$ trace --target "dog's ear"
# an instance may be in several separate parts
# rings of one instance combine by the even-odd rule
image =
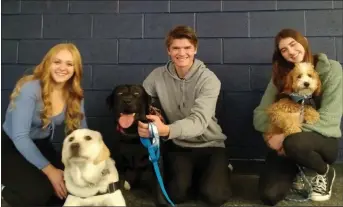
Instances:
[[[283,92],[287,94],[288,94],[292,93],[293,89],[292,90],[293,80],[293,71],[290,71],[284,78],[284,87]]]
[[[148,115],[150,114],[150,109],[152,105],[152,98],[144,89],[145,93],[145,101],[146,105],[144,111],[145,109],[145,113],[143,114]],[[147,123],[148,123],[148,121],[145,115],[143,121]]]
[[[147,123],[148,121],[146,117],[147,114],[148,116],[150,109],[150,107],[152,103],[152,97],[146,92],[145,88],[141,85],[140,87],[141,87],[143,93],[142,95],[142,99],[141,99],[144,103],[143,108],[142,106],[139,114],[139,120],[142,122]]]
[[[152,104],[152,98],[147,92],[146,94],[146,100],[147,106],[148,108],[147,113],[149,113],[149,108]]]
[[[99,154],[94,161],[95,166],[96,165],[105,160],[109,158],[110,156],[110,152],[108,148],[105,144],[100,133],[99,132],[95,132],[98,134],[94,135],[99,137],[99,141],[101,142],[102,148]]]
[[[95,166],[96,165],[105,160],[109,158],[110,156],[110,152],[108,148],[104,143],[105,142],[102,142],[102,146],[103,146],[101,151],[100,152],[98,156],[94,161]]]
[[[115,90],[113,90],[110,95],[106,98],[106,103],[109,109],[109,110],[113,110],[114,100],[113,101],[114,97]]]
[[[74,132],[72,132],[67,136],[65,137],[63,142],[62,145],[62,151],[61,155],[62,153],[61,160],[62,162],[65,167],[68,166],[68,150],[70,149],[67,149],[67,145],[66,143],[68,139],[72,136],[74,136]]]

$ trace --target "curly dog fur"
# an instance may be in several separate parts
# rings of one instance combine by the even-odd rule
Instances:
[[[301,114],[301,103],[298,103],[287,97],[286,98],[282,98],[269,106],[266,110],[269,117],[269,127],[264,135],[265,141],[267,141],[272,135],[279,134],[284,134],[286,137],[291,134],[297,133],[302,131],[300,128],[303,122],[310,124],[316,123],[319,119],[319,113],[310,105],[304,105],[303,117]],[[321,92],[321,82],[318,74],[315,70],[312,64],[308,63],[295,63],[295,67],[288,73],[284,80],[285,82],[285,86],[282,94],[289,95],[293,93],[297,94],[300,96],[319,96]]]

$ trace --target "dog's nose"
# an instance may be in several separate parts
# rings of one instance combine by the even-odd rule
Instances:
[[[125,104],[130,104],[132,100],[131,98],[124,98],[123,101]]]
[[[309,85],[309,82],[304,82],[304,86],[307,87],[309,87],[310,83]]]
[[[77,154],[80,148],[80,144],[78,143],[75,143],[71,144],[70,148],[73,154]]]

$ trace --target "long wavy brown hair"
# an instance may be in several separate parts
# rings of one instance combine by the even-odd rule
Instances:
[[[81,56],[79,51],[75,45],[71,43],[62,43],[56,45],[49,50],[42,60],[41,63],[36,66],[32,74],[23,76],[17,83],[10,97],[11,103],[10,103],[12,108],[15,107],[15,98],[19,95],[21,88],[23,84],[29,81],[36,80],[40,80],[41,90],[41,96],[43,103],[43,109],[41,112],[40,116],[43,123],[43,128],[45,128],[49,125],[51,121],[50,119],[52,115],[52,105],[50,99],[50,93],[53,88],[53,80],[50,73],[50,68],[54,58],[56,54],[63,50],[69,51],[72,55],[73,59],[74,73],[72,77],[67,81],[64,87],[64,96],[66,100],[66,115],[65,122],[66,126],[65,130],[67,134],[79,127],[84,116],[84,115],[81,111],[81,102],[84,96],[83,94],[83,90],[81,87],[81,81],[83,74],[82,61]]]
[[[276,35],[276,36],[274,40],[274,51],[272,59],[272,79],[274,84],[277,88],[280,93],[283,89],[284,85],[284,79],[289,72],[294,68],[294,63],[291,63],[285,60],[282,55],[279,48],[279,44],[282,39],[288,38],[292,38],[303,46],[305,51],[303,62],[309,62],[315,65],[316,65],[317,60],[317,56],[313,56],[307,40],[301,33],[293,29],[289,29],[287,28],[282,30]]]

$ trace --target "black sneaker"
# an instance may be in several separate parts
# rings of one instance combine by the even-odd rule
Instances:
[[[332,166],[331,168],[328,164],[328,169],[325,175],[321,175],[317,174],[316,176],[312,178],[311,182],[312,186],[311,200],[314,201],[324,201],[329,200],[331,196],[332,188],[336,174],[335,175],[335,170]]]

